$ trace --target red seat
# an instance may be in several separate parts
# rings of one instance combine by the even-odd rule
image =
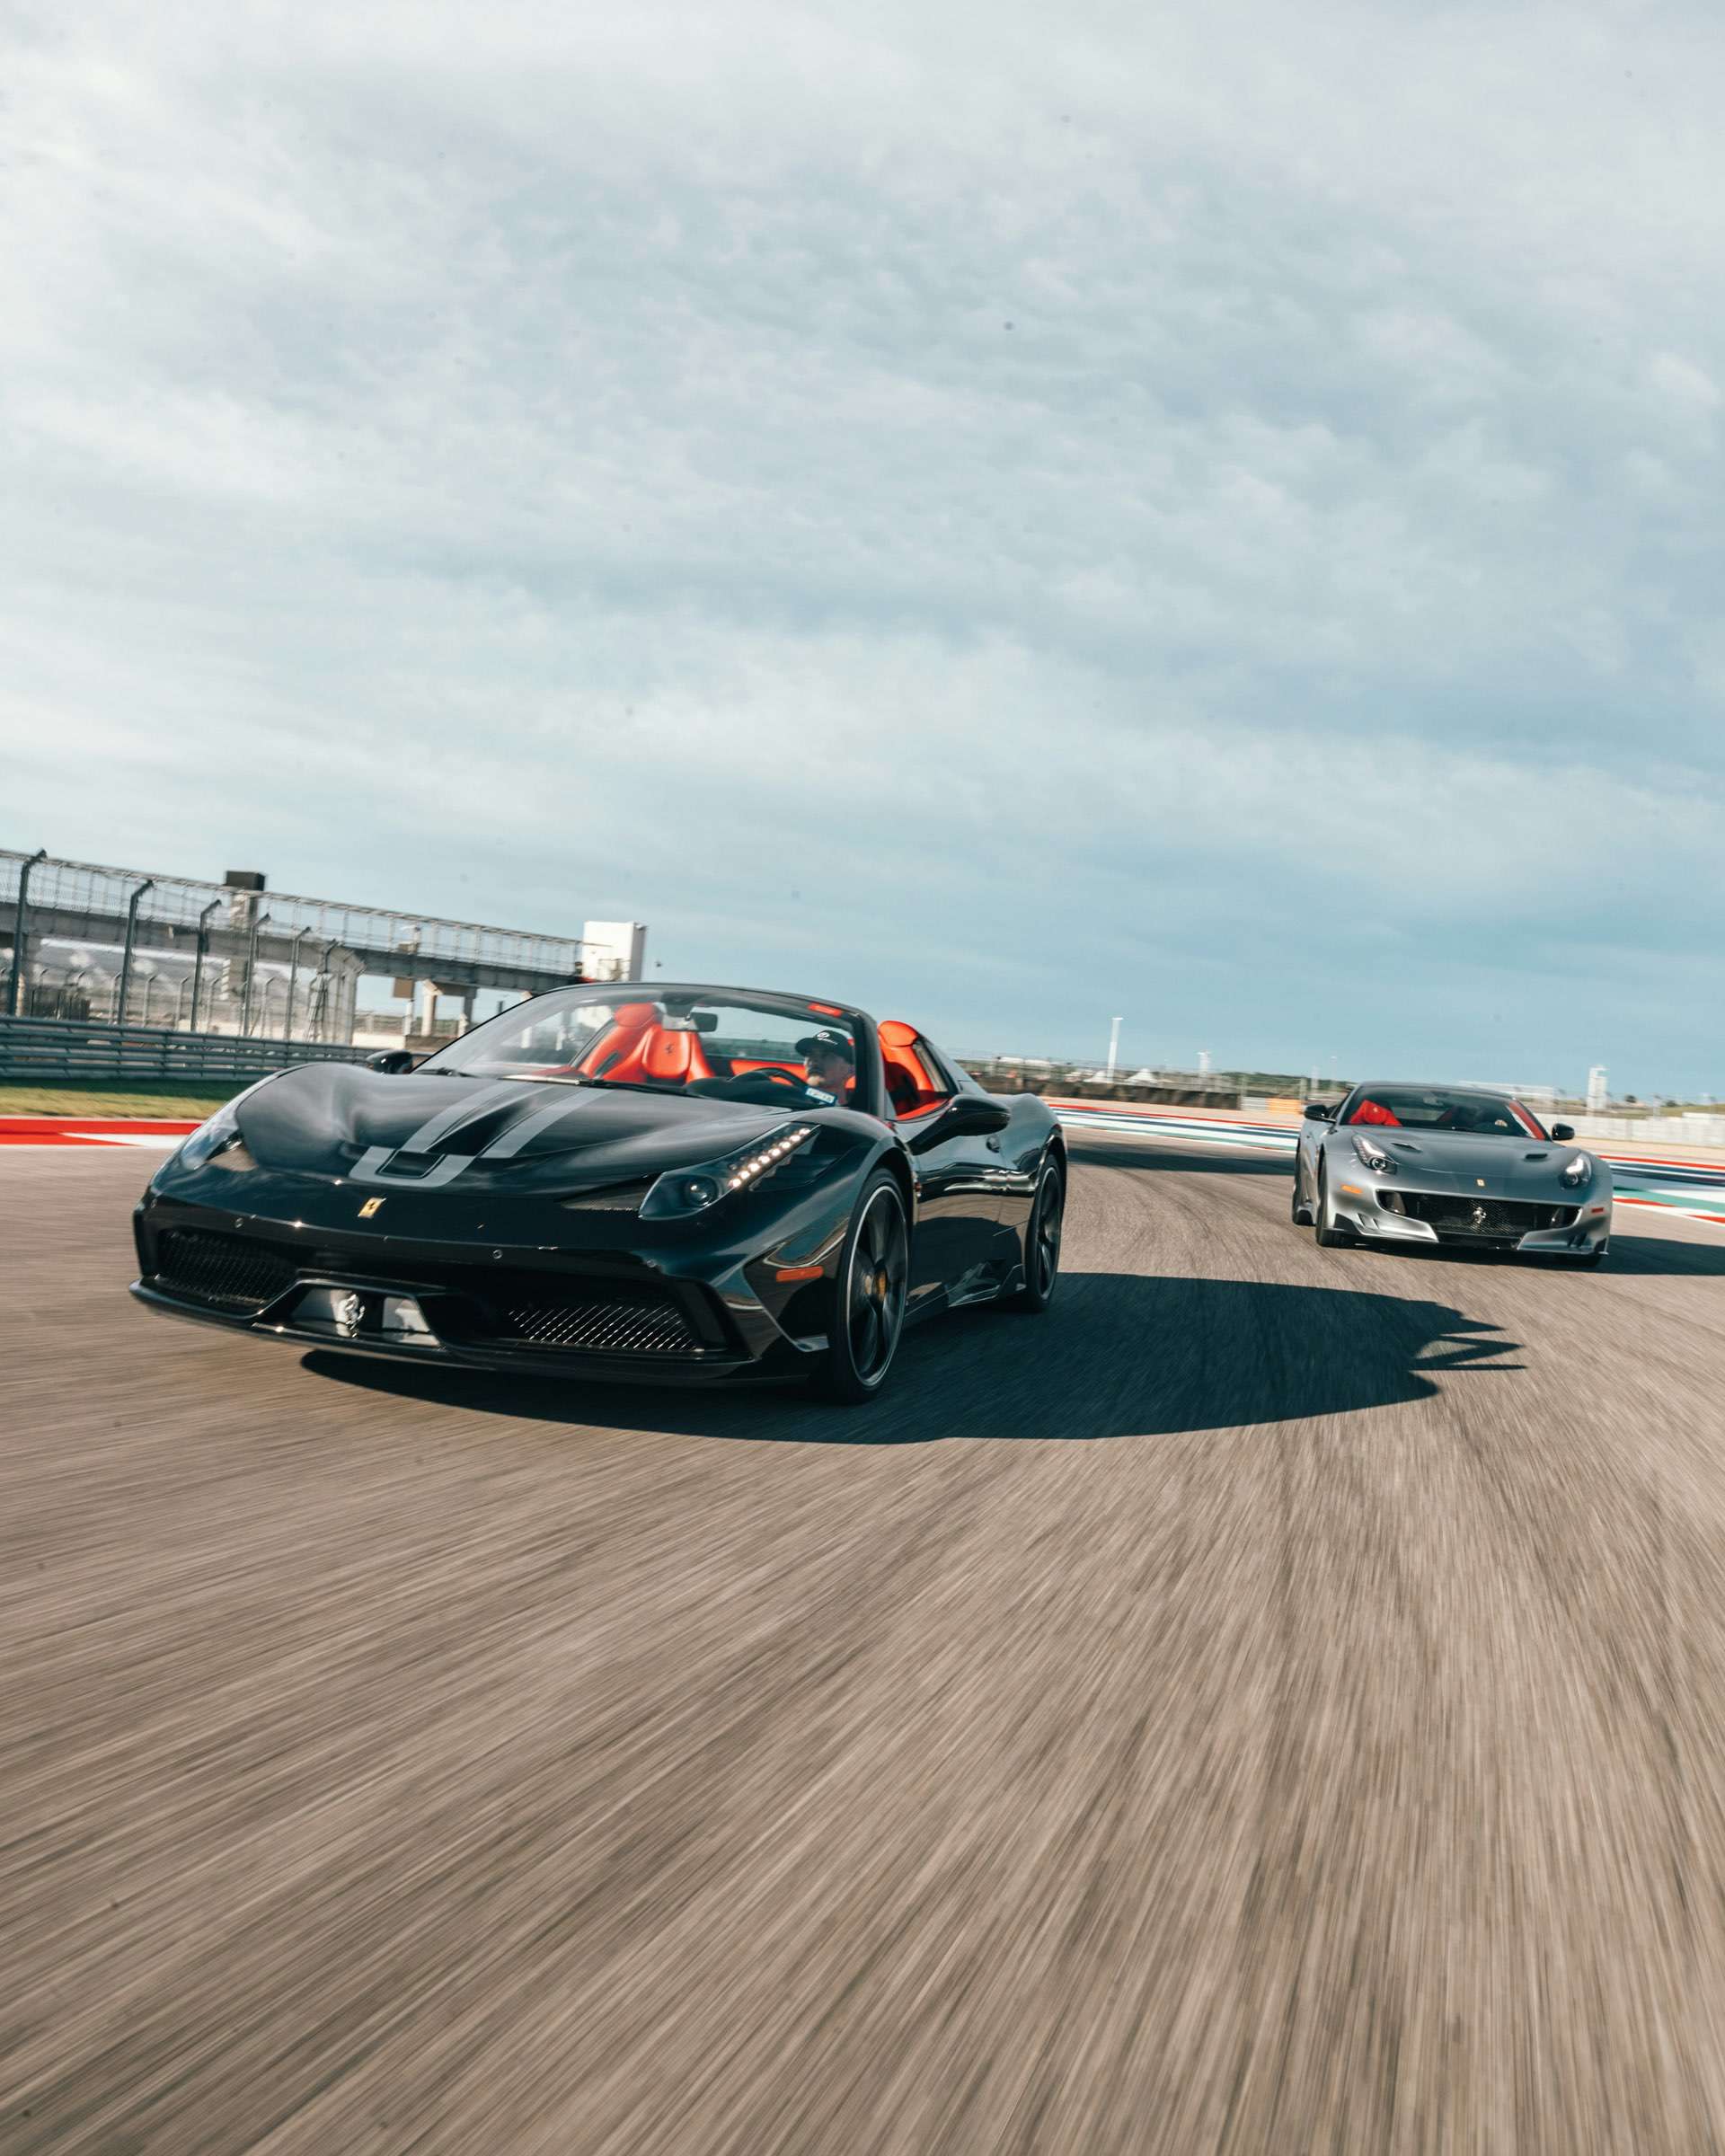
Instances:
[[[580,1074],[624,1082],[680,1084],[714,1075],[697,1033],[661,1026],[656,1007],[649,1002],[619,1005],[605,1032],[584,1052],[578,1067]]]
[[[678,1083],[713,1076],[697,1033],[656,1028],[643,1035],[640,1056],[641,1076],[655,1082]]]
[[[901,1119],[925,1113],[943,1104],[949,1095],[938,1085],[916,1052],[920,1038],[916,1029],[904,1021],[888,1021],[877,1028],[886,1084],[895,1116]]]

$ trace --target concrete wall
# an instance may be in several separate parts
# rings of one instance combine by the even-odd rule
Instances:
[[[1639,1118],[1579,1115],[1566,1118],[1560,1110],[1556,1119],[1570,1121],[1579,1138],[1601,1142],[1629,1142],[1655,1150],[1666,1144],[1725,1146],[1725,1115],[1693,1111],[1676,1115],[1651,1115]]]

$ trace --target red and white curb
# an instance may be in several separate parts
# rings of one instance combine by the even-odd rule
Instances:
[[[200,1125],[199,1119],[97,1119],[39,1117],[0,1117],[0,1145],[40,1148],[123,1146],[156,1151],[171,1151]]]

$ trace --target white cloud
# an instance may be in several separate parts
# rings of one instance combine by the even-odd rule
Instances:
[[[1721,392],[1712,376],[1700,367],[1676,354],[1663,350],[1653,357],[1648,367],[1649,381],[1658,393],[1683,414],[1708,421],[1721,404]]]

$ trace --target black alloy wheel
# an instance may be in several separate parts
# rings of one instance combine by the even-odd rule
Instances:
[[[1057,1286],[1060,1249],[1064,1220],[1064,1180],[1057,1161],[1045,1157],[1026,1231],[1022,1285],[1008,1300],[1006,1307],[1038,1314],[1047,1311]]]
[[[859,1201],[836,1272],[827,1346],[816,1383],[827,1399],[854,1405],[876,1396],[888,1375],[898,1345],[907,1294],[909,1240],[903,1199],[896,1178],[883,1170],[871,1178]]]

